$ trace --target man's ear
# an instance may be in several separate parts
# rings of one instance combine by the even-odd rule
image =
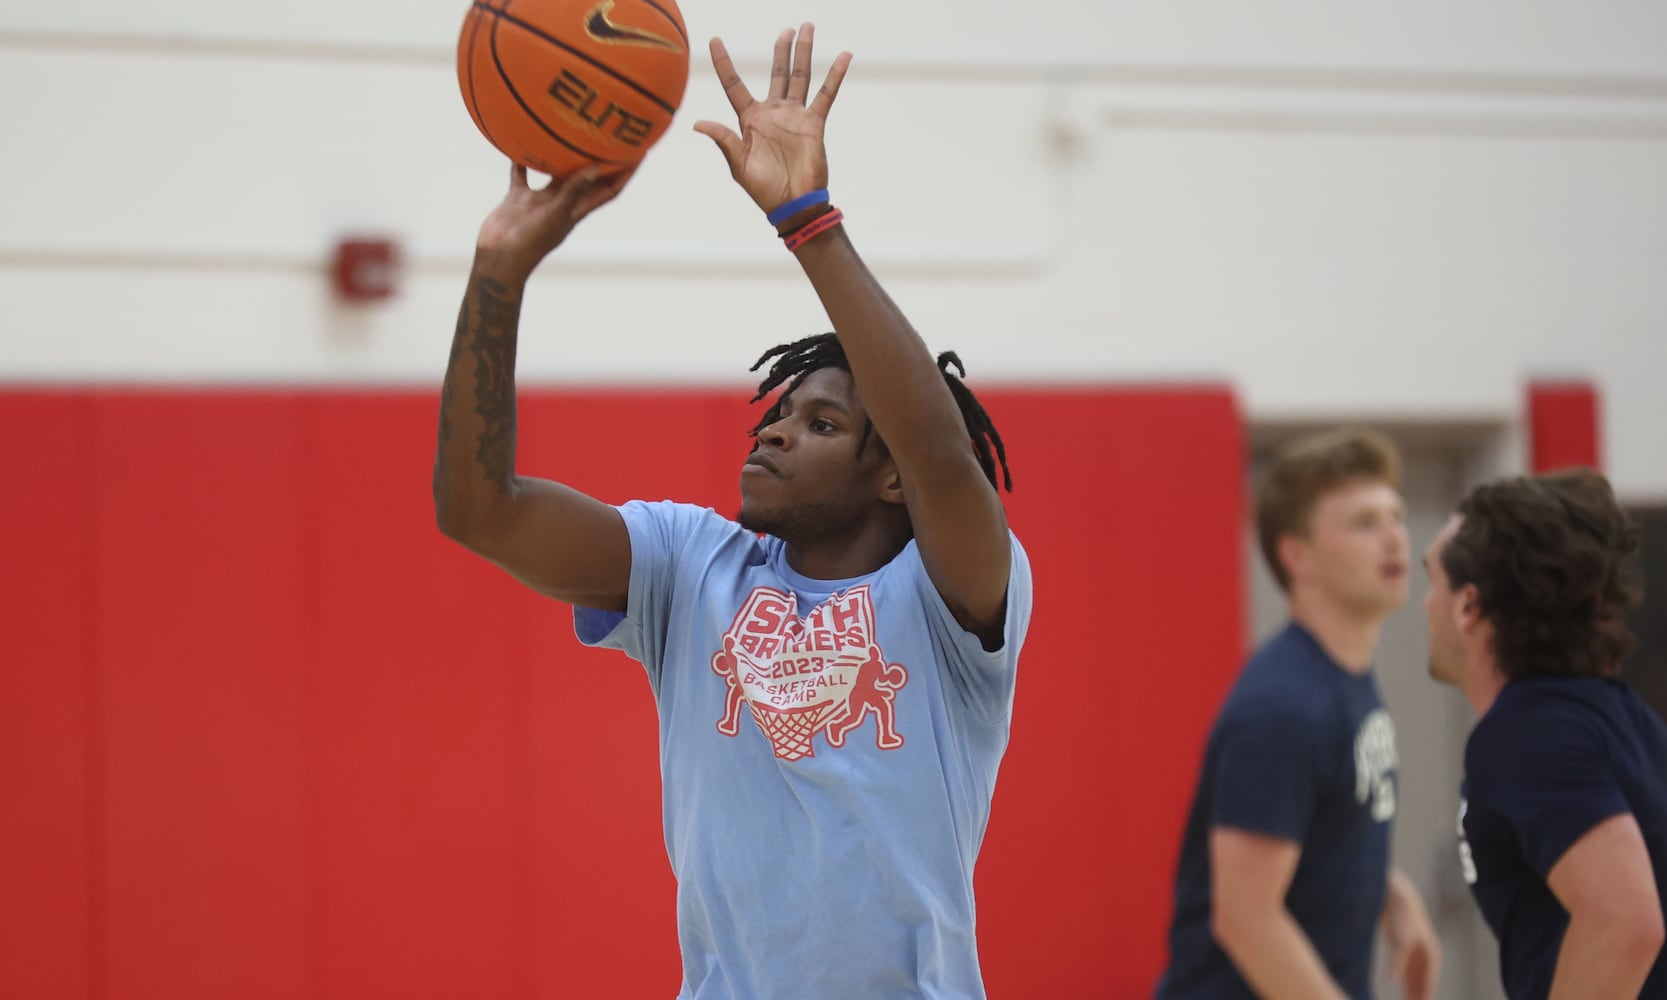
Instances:
[[[1478,590],[1475,584],[1471,582],[1458,590],[1453,606],[1455,624],[1461,633],[1469,631],[1482,621]]]
[[[1311,550],[1305,539],[1293,534],[1286,534],[1279,537],[1276,549],[1276,555],[1286,574],[1287,579],[1293,582],[1306,575],[1311,558]]]
[[[880,479],[879,498],[886,503],[901,505],[905,502],[901,477],[894,461],[888,457],[884,462],[880,470]]]

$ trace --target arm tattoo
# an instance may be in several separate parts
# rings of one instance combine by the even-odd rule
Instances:
[[[461,350],[466,314],[460,314],[458,328],[455,333],[447,364],[447,375],[442,390],[439,423],[439,448],[442,453],[449,445],[453,436],[453,423],[451,413],[453,402],[453,387],[451,375],[461,354]]]
[[[488,481],[497,484],[501,491],[509,490],[516,438],[516,414],[513,372],[516,352],[515,331],[520,302],[509,297],[505,285],[493,279],[481,278],[477,286],[478,322],[469,348],[475,360],[475,413],[481,417],[483,425],[478,442],[476,459]]]
[[[454,391],[454,381],[457,377],[457,365],[462,353],[462,344],[467,331],[468,304],[466,299],[461,307],[448,360],[441,396],[437,447],[433,475],[432,489],[437,508],[444,509],[447,479],[452,475],[448,459],[454,432],[453,403]]]

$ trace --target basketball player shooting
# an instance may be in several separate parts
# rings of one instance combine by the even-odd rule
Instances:
[[[441,531],[540,592],[572,605],[581,641],[621,650],[644,665],[659,711],[665,835],[677,885],[684,1000],[772,998],[982,998],[971,880],[1009,730],[1016,666],[1032,608],[1028,559],[1007,525],[997,484],[1011,488],[1001,437],[960,377],[954,354],[933,355],[864,265],[829,198],[824,128],[851,59],[842,53],[811,94],[813,30],[807,25],[777,38],[768,91],[756,97],[741,80],[721,42],[712,42],[713,65],[737,116],[737,128],[704,121],[694,127],[715,142],[739,186],[775,227],[820,299],[835,331],[769,349],[753,368],[769,365],[754,401],[770,399],[741,472],[738,518],[670,501],[610,506],[561,484],[517,473],[514,368],[519,311],[528,276],[588,214],[617,195],[625,180],[588,169],[535,190],[515,167],[508,194],[482,225],[443,388],[433,492]]]

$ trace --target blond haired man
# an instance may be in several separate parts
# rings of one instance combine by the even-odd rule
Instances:
[[[1373,674],[1373,657],[1384,620],[1405,603],[1408,591],[1409,544],[1399,486],[1400,458],[1392,442],[1370,431],[1339,430],[1299,439],[1278,452],[1256,493],[1258,539],[1271,572],[1287,596],[1290,621],[1249,658],[1211,731],[1181,850],[1170,939],[1171,961],[1157,991],[1158,1000],[1369,999],[1372,995],[1373,930],[1382,926],[1406,997],[1427,1000],[1439,974],[1440,951],[1417,889],[1389,865],[1390,830],[1396,809],[1397,758],[1394,731]]]

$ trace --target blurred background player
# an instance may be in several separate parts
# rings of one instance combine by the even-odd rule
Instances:
[[[1408,998],[1429,998],[1439,977],[1440,950],[1421,898],[1409,879],[1389,868],[1390,836],[1396,809],[1397,757],[1394,730],[1373,674],[1373,658],[1383,622],[1407,600],[1409,547],[1399,486],[1400,456],[1389,440],[1369,431],[1340,430],[1298,439],[1277,453],[1255,495],[1260,547],[1275,578],[1287,595],[1290,622],[1256,651],[1245,666],[1211,730],[1181,849],[1167,971],[1156,990],[1159,1000],[1366,998],[1371,995],[1374,930],[1383,927],[1394,968]]]
[[[1667,725],[1616,675],[1633,642],[1624,617],[1640,601],[1639,531],[1619,506],[1606,478],[1584,469],[1490,483],[1468,494],[1426,553],[1431,676],[1463,691],[1479,717],[1466,746],[1460,818],[1461,866],[1484,917],[1499,940],[1502,980],[1510,1000],[1643,997],[1667,1000],[1667,964],[1660,959],[1667,880]]]

